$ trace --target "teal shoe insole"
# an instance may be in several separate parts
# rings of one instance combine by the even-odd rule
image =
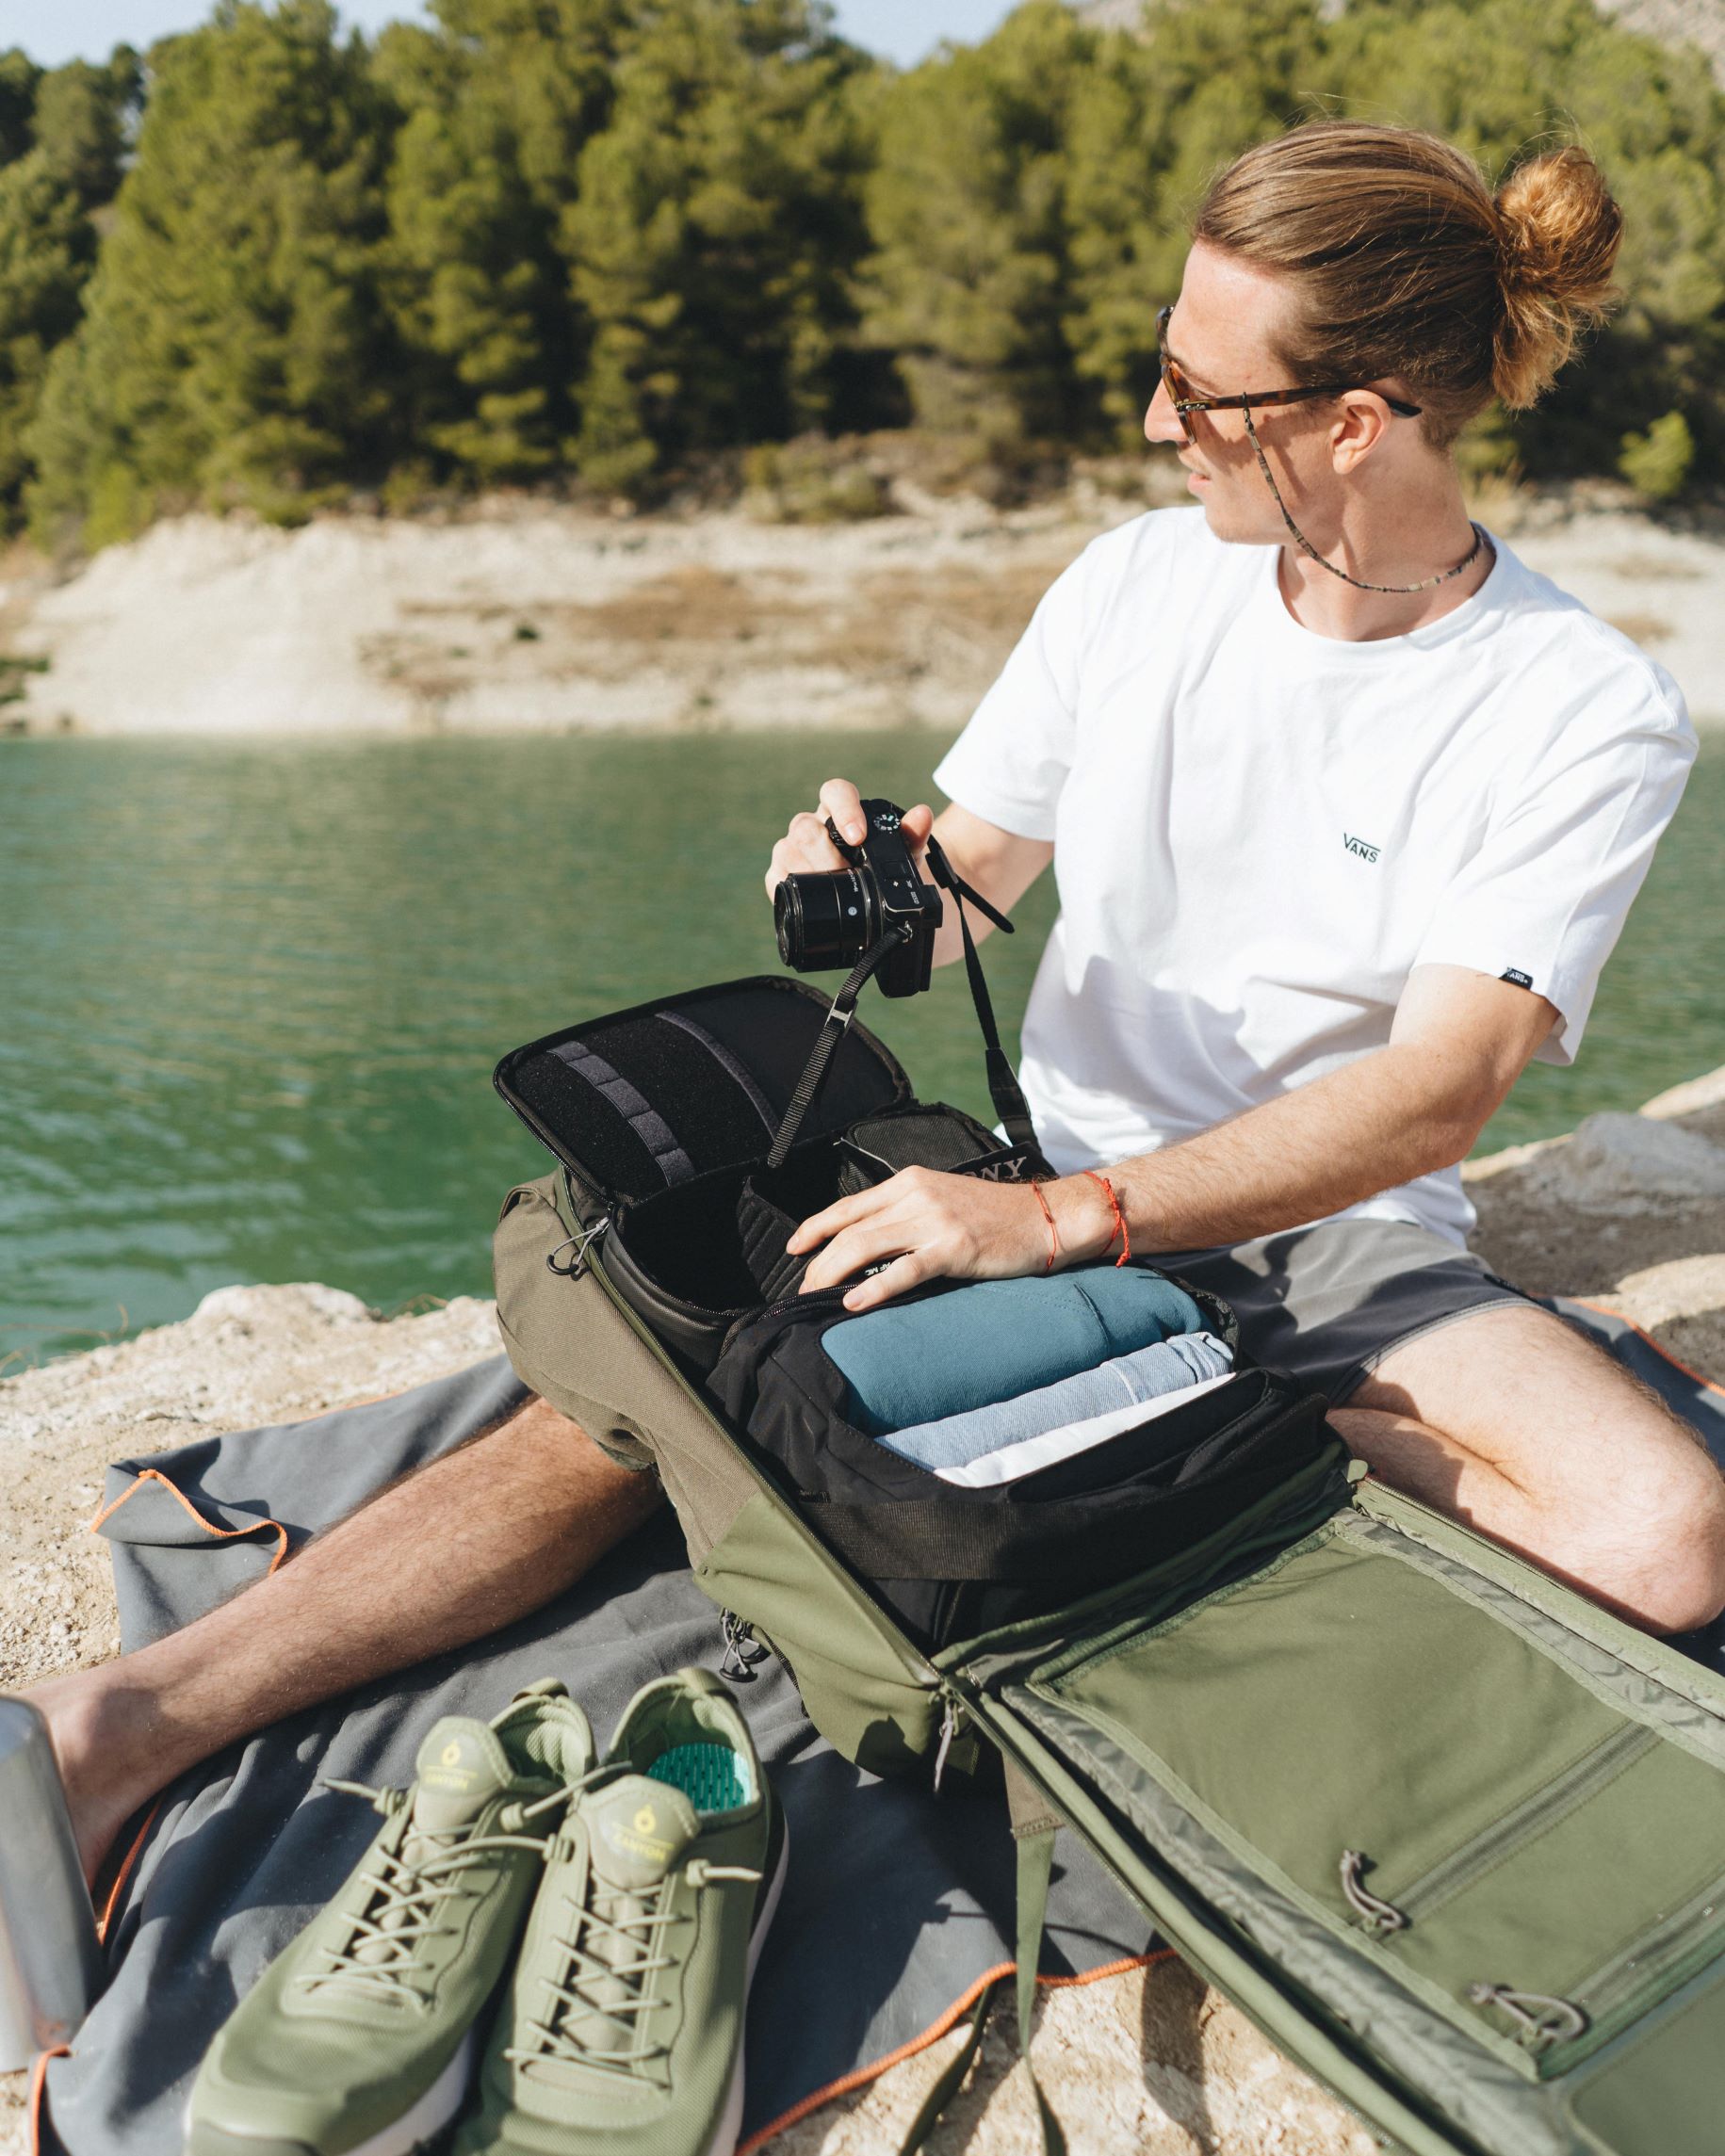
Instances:
[[[751,1801],[754,1794],[744,1772],[744,1762],[728,1744],[691,1743],[669,1747],[645,1769],[647,1776],[672,1786],[685,1794],[699,1812],[716,1812],[735,1808]]]

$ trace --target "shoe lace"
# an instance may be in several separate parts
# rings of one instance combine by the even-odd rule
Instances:
[[[430,1974],[424,1953],[430,1940],[455,1931],[447,1919],[461,1903],[480,1898],[482,1889],[464,1884],[464,1876],[500,1851],[526,1850],[543,1856],[553,1837],[519,1832],[534,1817],[566,1803],[571,1792],[566,1786],[530,1804],[507,1805],[498,1815],[499,1832],[467,1836],[446,1847],[462,1830],[435,1836],[408,1834],[399,1850],[380,1849],[358,1875],[366,1893],[343,1943],[324,1950],[324,1966],[301,1974],[295,1981],[309,1989],[332,1985],[392,2000],[406,1997],[422,2003],[430,1994],[422,1980]],[[327,1778],[321,1785],[336,1792],[366,1797],[385,1819],[398,1815],[411,1801],[408,1791]]]
[[[559,1975],[543,1980],[548,2002],[542,2018],[522,2015],[516,2028],[517,2041],[502,2054],[509,2062],[526,2065],[554,2059],[627,2076],[668,2056],[670,2047],[648,2036],[643,2018],[669,2001],[650,1984],[656,1972],[675,1966],[676,1955],[664,1951],[669,1927],[692,1921],[667,1906],[675,1882],[674,1873],[647,1889],[607,1889],[589,1873],[583,1902],[568,1901],[574,1924],[553,1942],[561,1957]],[[749,1867],[718,1865],[696,1857],[682,1872],[694,1889],[732,1881],[758,1884],[763,1874]]]

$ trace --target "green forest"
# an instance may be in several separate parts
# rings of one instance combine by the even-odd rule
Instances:
[[[1587,359],[1537,412],[1484,421],[1465,448],[1473,466],[1543,478],[1610,473],[1661,497],[1725,478],[1725,101],[1700,55],[1668,50],[1599,15],[1589,0],[1151,0],[1140,34],[1096,29],[1056,0],[1026,0],[988,40],[899,72],[838,38],[822,0],[434,0],[433,22],[347,36],[325,0],[220,0],[205,25],[138,53],[42,72],[18,51],[0,56],[0,524],[56,550],[100,546],[176,508],[241,505],[281,521],[363,495],[395,507],[500,484],[539,484],[651,502],[703,470],[792,467],[820,445],[906,430],[997,478],[1129,446],[1154,381],[1154,312],[1178,290],[1188,219],[1212,172],[1244,145],[1321,111],[1425,125],[1466,146],[1496,175],[1551,142],[1580,138],[1600,157],[1626,214],[1621,307]]]

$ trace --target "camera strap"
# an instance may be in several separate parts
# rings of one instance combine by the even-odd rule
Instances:
[[[1001,1045],[992,1002],[966,909],[967,899],[1006,934],[1014,933],[1012,922],[957,875],[938,840],[930,835],[926,857],[935,883],[950,893],[958,916],[968,979],[979,1026],[984,1038],[986,1075],[991,1102],[1008,1139],[1041,1162],[1043,1159],[1027,1102],[1011,1062]]]
[[[959,917],[968,980],[979,1025],[984,1037],[986,1078],[991,1100],[1005,1134],[1014,1144],[1042,1158],[1029,1108],[1013,1066],[1002,1046],[986,981],[964,904],[963,892],[967,889],[954,875],[948,884]]]
[[[986,1078],[992,1105],[1010,1143],[1029,1153],[1046,1171],[1028,1103],[1001,1041],[991,998],[964,903],[968,898],[1008,934],[1013,924],[957,876],[937,840],[929,840],[927,859],[935,883],[951,894],[959,920],[967,975],[979,1027],[984,1037]],[[878,967],[913,932],[894,928],[863,956],[837,993],[794,1090],[767,1157],[768,1167],[781,1166],[822,1087],[839,1041],[847,1031],[862,990]]]
[[[863,987],[890,953],[907,940],[910,931],[895,927],[867,952],[836,994],[784,1114],[766,1160],[772,1170],[781,1166],[822,1085],[833,1056],[849,1027]]]

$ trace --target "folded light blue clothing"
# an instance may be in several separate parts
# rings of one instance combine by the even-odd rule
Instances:
[[[1175,1336],[1200,1330],[1206,1321],[1195,1300],[1172,1282],[1140,1269],[1098,1266],[1055,1275],[981,1281],[918,1303],[887,1305],[832,1326],[822,1335],[822,1347],[850,1386],[849,1412],[855,1426],[872,1435],[961,1414],[1052,1383]]]
[[[1229,1349],[1209,1333],[1193,1333],[1153,1344],[1053,1384],[977,1409],[881,1435],[880,1444],[929,1469],[962,1467],[980,1457],[1071,1424],[1085,1422],[1124,1405],[1141,1403],[1229,1373],[1233,1366]]]

